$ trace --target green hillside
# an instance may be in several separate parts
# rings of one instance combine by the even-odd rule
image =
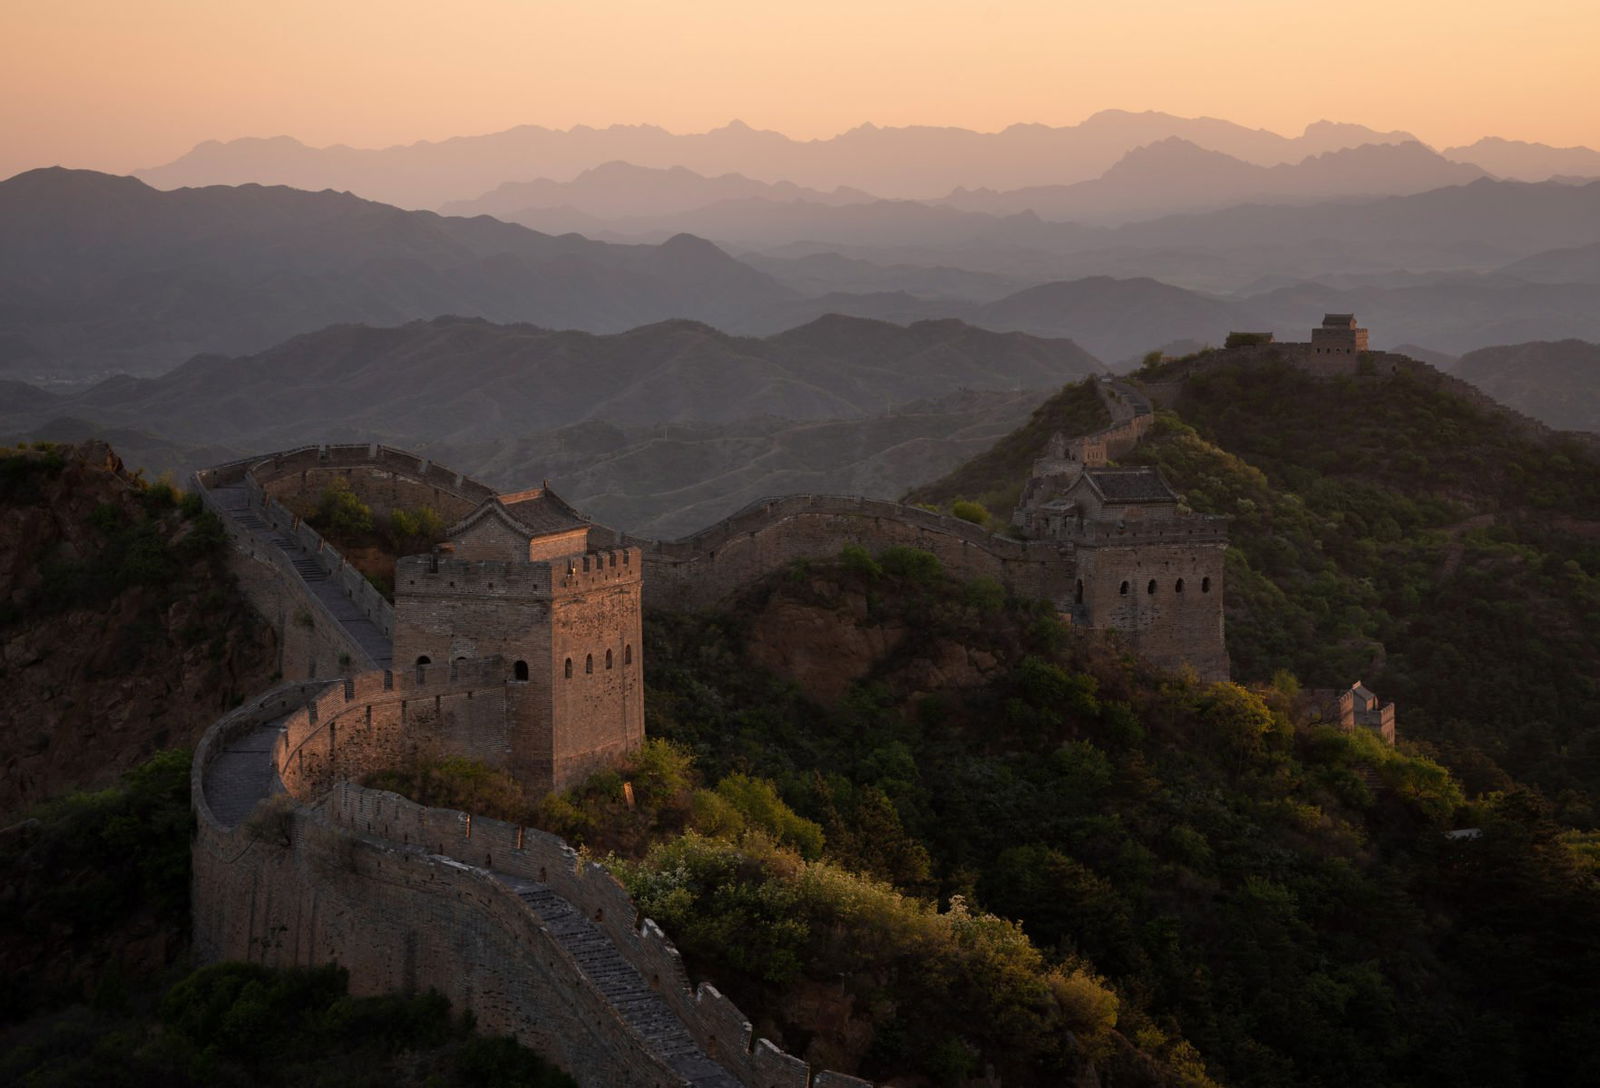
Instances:
[[[1223,358],[1193,376],[1130,461],[1157,464],[1195,510],[1230,517],[1228,644],[1236,678],[1265,679],[1284,669],[1309,686],[1331,686],[1361,679],[1399,705],[1402,734],[1432,744],[1475,791],[1504,788],[1509,776],[1538,784],[1574,824],[1590,825],[1600,813],[1600,598],[1600,457],[1588,440],[1544,432],[1423,375],[1319,381],[1286,366],[1247,368]],[[1027,475],[1030,452],[1020,445],[1007,457],[967,466],[912,498],[939,503],[996,490]],[[1083,397],[1073,385],[1039,411],[1060,411]]]
[[[655,742],[641,759],[540,808],[538,820],[604,856],[678,944],[695,976],[712,979],[780,1043],[867,1078],[956,1085],[992,1066],[1007,1085],[1071,1084],[1091,1059],[1103,1083],[1122,1085],[1441,1086],[1577,1083],[1593,1080],[1600,886],[1539,795],[1521,787],[1470,802],[1458,782],[1423,754],[1298,720],[1289,681],[1253,690],[1161,674],[982,582],[961,585],[905,551],[872,557],[856,552],[779,574],[724,616],[652,615],[646,652],[650,726],[694,760]],[[820,695],[832,677],[817,648],[839,644],[856,678],[838,699]]]

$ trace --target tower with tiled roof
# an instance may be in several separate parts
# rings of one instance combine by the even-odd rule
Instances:
[[[394,658],[396,668],[455,669],[463,661],[498,657],[504,664],[507,688],[504,722],[486,728],[480,716],[464,715],[458,727],[446,722],[441,732],[449,754],[466,755],[509,770],[534,792],[564,788],[640,746],[644,731],[641,641],[641,557],[637,548],[610,546],[610,532],[594,525],[545,487],[490,497],[448,530],[448,541],[434,554],[400,559],[396,571]]]

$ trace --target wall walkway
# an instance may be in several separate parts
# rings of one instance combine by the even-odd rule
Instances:
[[[677,950],[653,922],[639,917],[627,893],[611,875],[550,834],[454,811],[423,807],[394,794],[360,787],[349,780],[394,760],[394,753],[434,729],[493,711],[496,687],[504,688],[504,662],[495,659],[280,687],[230,713],[207,732],[196,752],[192,782],[197,828],[194,856],[195,947],[201,959],[238,958],[279,965],[337,962],[347,967],[357,994],[436,987],[489,1031],[511,1034],[556,1060],[586,1086],[744,1088],[869,1088],[857,1078],[816,1070],[754,1035],[748,1018],[708,983],[692,989]],[[290,797],[279,809],[257,808],[276,793]]]

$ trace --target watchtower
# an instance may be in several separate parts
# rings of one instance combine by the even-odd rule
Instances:
[[[1311,347],[1316,354],[1357,354],[1368,350],[1368,330],[1357,326],[1355,314],[1338,314],[1330,313],[1325,315],[1321,325],[1312,329]]]
[[[472,738],[471,753],[506,768],[532,790],[563,789],[641,745],[643,738],[641,587],[642,560],[638,549],[597,544],[603,533],[546,487],[488,498],[448,531],[448,540],[435,554],[401,558],[396,571],[394,657],[396,668],[452,668],[464,660],[499,657],[504,662],[506,690],[504,730],[493,737]]]

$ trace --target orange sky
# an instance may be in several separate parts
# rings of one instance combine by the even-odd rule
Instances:
[[[1288,0],[848,0],[272,0],[8,0],[0,6],[0,176],[53,162],[122,172],[171,160],[202,139],[290,134],[309,143],[372,146],[494,131],[525,122],[550,126],[650,122],[678,131],[700,131],[734,118],[799,137],[826,136],[868,120],[884,125],[931,123],[992,130],[1020,120],[1069,125],[1104,107],[1215,116],[1289,133],[1320,117],[1409,130],[1437,147],[1490,135],[1600,147],[1600,0],[1351,0],[1327,5]]]

